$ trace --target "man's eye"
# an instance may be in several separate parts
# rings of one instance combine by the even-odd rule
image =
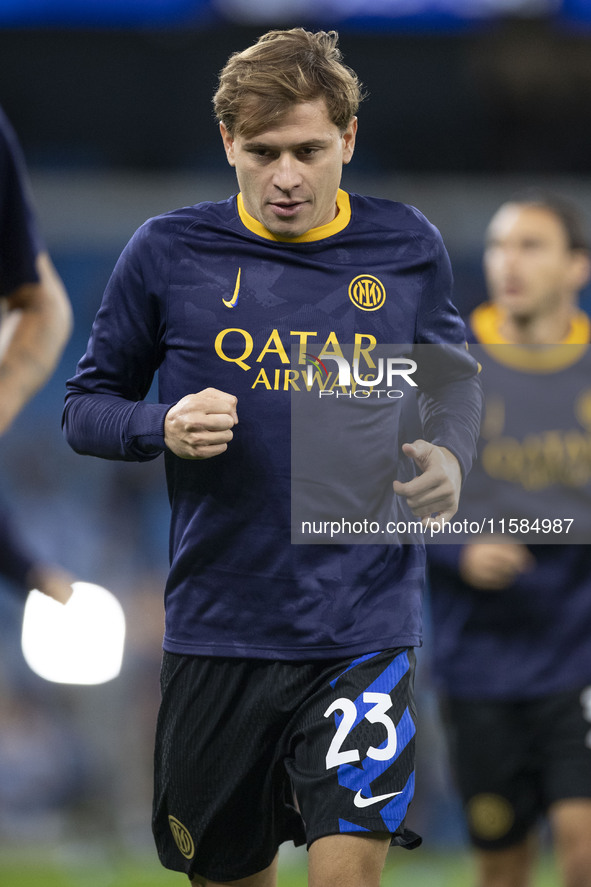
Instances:
[[[269,149],[263,148],[251,148],[247,149],[249,154],[254,157],[264,159],[269,158],[272,154]]]

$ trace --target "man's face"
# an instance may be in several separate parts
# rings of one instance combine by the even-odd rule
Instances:
[[[312,229],[330,223],[336,216],[336,198],[341,179],[343,165],[349,162],[353,154],[357,124],[354,117],[343,134],[329,119],[324,99],[294,104],[276,125],[251,137],[230,136],[222,123],[220,128],[228,161],[235,168],[246,211],[273,234],[285,238],[297,238]]]
[[[502,206],[493,218],[489,226],[484,257],[484,267],[491,299],[505,310],[510,317],[525,318],[550,314],[569,301],[584,283],[584,259],[582,255],[570,249],[562,222],[551,210],[537,206],[508,203]]]

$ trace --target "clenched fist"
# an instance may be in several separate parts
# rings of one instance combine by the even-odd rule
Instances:
[[[169,410],[165,417],[164,430],[165,445],[176,455],[185,459],[206,459],[219,455],[225,451],[233,437],[232,427],[238,422],[237,411],[237,397],[213,388],[208,388],[203,391],[185,396]]]

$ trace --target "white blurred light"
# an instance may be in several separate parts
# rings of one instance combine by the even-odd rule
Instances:
[[[90,685],[103,683],[116,678],[121,669],[125,638],[125,617],[120,603],[111,592],[99,586],[84,582],[76,582],[72,584],[73,594],[65,606],[35,589],[29,593],[25,607],[22,631],[22,648],[25,661],[34,672],[46,680],[61,683]]]

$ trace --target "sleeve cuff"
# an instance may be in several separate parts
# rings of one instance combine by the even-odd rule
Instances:
[[[172,404],[161,404],[138,402],[130,415],[127,427],[127,434],[126,449],[140,457],[155,456],[165,450],[164,435],[164,423],[165,417]]]
[[[459,441],[450,442],[437,436],[431,442],[437,446],[443,447],[448,450],[457,460],[459,464],[462,476],[462,483],[465,481],[474,461],[474,454],[472,446],[470,444],[464,447]]]

